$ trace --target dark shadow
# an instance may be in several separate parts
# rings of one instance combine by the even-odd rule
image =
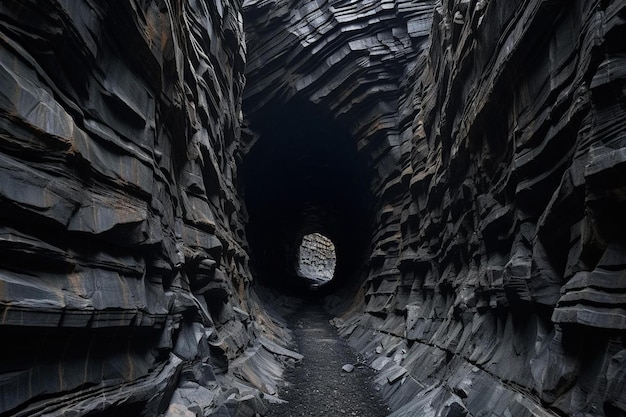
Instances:
[[[246,231],[251,251],[251,259],[257,283],[294,295],[326,295],[355,278],[363,262],[369,241],[370,228],[369,221],[371,202],[369,183],[370,176],[355,149],[355,143],[349,133],[311,103],[292,101],[288,103],[269,105],[249,117],[250,125],[259,138],[244,159],[242,170],[245,200],[249,217]],[[312,288],[309,281],[298,276],[297,265],[298,250],[303,236],[317,231],[334,241],[337,259],[334,278],[326,284]]]

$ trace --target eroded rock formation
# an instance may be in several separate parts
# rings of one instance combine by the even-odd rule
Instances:
[[[341,316],[335,323],[378,372],[381,389],[396,416],[620,416],[626,413],[626,358],[624,168],[626,2],[622,0],[527,1],[463,0],[284,0],[138,1],[10,0],[0,3],[0,323],[4,354],[0,367],[0,415],[252,415],[266,412],[261,396],[280,394],[281,361],[293,363],[302,357],[274,342],[289,337],[270,314],[272,305],[257,298],[251,282],[282,289],[296,273],[297,249],[304,235],[320,231],[336,244],[337,266],[328,304]]]
[[[409,131],[404,134],[399,115],[402,111],[412,112],[411,103],[403,102],[404,93],[411,85],[419,71],[418,57],[425,47],[430,29],[433,1],[318,1],[274,0],[270,1],[245,1],[244,8],[248,53],[246,72],[247,84],[244,94],[244,109],[250,128],[258,138],[250,153],[253,158],[244,165],[245,173],[253,172],[253,179],[246,184],[246,195],[250,217],[248,237],[260,280],[281,286],[285,283],[272,277],[290,275],[291,256],[280,256],[296,248],[303,234],[319,231],[332,239],[337,249],[337,270],[333,284],[359,283],[359,273],[370,255],[369,240],[377,242],[376,254],[392,244],[399,229],[390,201],[399,193],[402,154],[408,155],[412,138]],[[250,197],[250,189],[267,190],[268,184],[281,190],[296,190],[289,193],[289,210],[281,193],[269,201]],[[302,155],[315,157],[317,170],[300,170],[290,168],[291,160],[297,160],[298,167],[307,165]],[[282,175],[272,175],[268,181],[259,180],[262,171],[278,167]],[[278,254],[263,255],[267,248],[278,248]],[[257,164],[255,156],[263,151],[264,164]],[[279,214],[280,224],[266,212]],[[265,151],[272,144],[281,151]]]
[[[245,48],[240,4],[236,1],[18,1],[0,3],[0,317],[3,351],[0,373],[0,414],[23,415],[157,415],[167,410],[170,415],[208,414],[249,408],[260,400],[237,377],[245,378],[245,360],[259,355],[257,330],[250,314],[248,256],[242,245],[243,230],[242,211],[235,187],[240,150],[241,94],[244,84]]]
[[[380,382],[397,415],[455,416],[460,415],[622,415],[625,409],[624,272],[623,181],[624,78],[623,74],[624,1],[522,2],[470,1],[412,2],[301,2],[277,1],[246,2],[245,12],[250,43],[248,80],[244,103],[252,121],[266,107],[276,107],[271,99],[288,103],[291,97],[308,99],[347,127],[358,152],[372,171],[370,188],[374,194],[373,231],[362,299],[357,299],[340,327],[380,372]],[[426,54],[419,55],[428,34],[430,41]]]
[[[372,259],[365,300],[365,315],[353,319],[344,331],[364,350],[372,353],[378,344],[383,353],[371,357],[386,376],[402,375],[400,383],[388,385],[389,396],[400,408],[395,415],[480,415],[488,408],[495,415],[623,415],[625,408],[624,272],[624,228],[620,215],[624,202],[619,190],[624,188],[621,156],[624,144],[624,78],[620,74],[625,5],[622,1],[604,2],[472,2],[456,1],[437,4],[425,70],[408,94],[420,98],[410,130],[412,136],[410,156],[404,160],[403,193],[399,193],[392,218],[397,219],[400,233],[393,246]],[[372,329],[381,329],[385,335],[373,341],[367,340]]]

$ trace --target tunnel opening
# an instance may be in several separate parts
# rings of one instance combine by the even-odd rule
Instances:
[[[367,166],[357,152],[355,142],[349,133],[329,115],[313,104],[296,100],[280,104],[269,104],[247,117],[250,127],[258,137],[245,156],[242,166],[243,190],[248,216],[246,232],[250,248],[251,263],[257,284],[297,296],[324,296],[358,279],[369,245],[372,198],[370,192],[370,176]],[[315,233],[325,237],[334,245],[335,265],[331,278],[323,281],[306,276],[299,267],[300,250],[304,237]]]
[[[336,255],[334,243],[327,237],[317,232],[304,235],[298,248],[297,265],[297,273],[298,277],[309,280],[311,287],[314,288],[329,283],[334,277],[336,262]]]

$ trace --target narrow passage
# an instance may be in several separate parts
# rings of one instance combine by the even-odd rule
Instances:
[[[287,381],[289,385],[282,390],[281,398],[289,402],[271,406],[267,415],[279,417],[320,416],[381,417],[389,415],[389,410],[373,387],[374,371],[365,365],[360,365],[356,354],[343,338],[339,337],[336,330],[329,322],[332,317],[327,314],[320,305],[305,303],[289,317],[289,325],[293,329],[298,352],[305,356],[301,363],[287,373]],[[343,372],[342,367],[346,364],[354,364],[354,369],[351,373]]]

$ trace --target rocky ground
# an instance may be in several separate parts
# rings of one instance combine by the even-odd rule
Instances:
[[[357,355],[348,345],[344,339],[339,338],[336,329],[328,322],[331,318],[318,304],[304,303],[289,317],[289,323],[293,330],[296,344],[296,350],[305,356],[302,362],[287,374],[287,386],[281,390],[280,397],[287,402],[271,406],[267,415],[276,417],[317,416],[344,416],[377,417],[389,415],[389,410],[376,391],[373,384],[374,370],[361,364]],[[350,373],[343,370],[344,365],[351,365],[355,368]]]

